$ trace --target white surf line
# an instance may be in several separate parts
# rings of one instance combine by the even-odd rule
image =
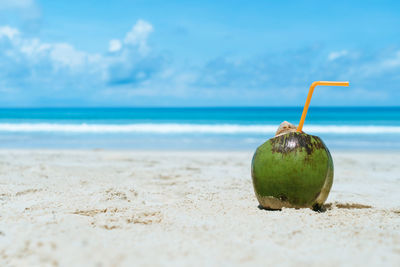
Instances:
[[[93,133],[156,133],[160,134],[177,133],[232,134],[253,134],[273,133],[277,130],[277,125],[249,125],[227,124],[150,124],[152,123],[144,124],[62,124],[40,123],[0,123],[0,132],[48,132]],[[400,126],[375,126],[325,125],[307,125],[303,128],[304,132],[317,133],[348,134],[400,134]]]

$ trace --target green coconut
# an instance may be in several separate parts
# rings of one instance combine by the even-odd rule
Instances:
[[[266,209],[280,209],[284,207],[291,208],[307,208],[320,209],[327,198],[333,182],[333,177],[334,169],[331,154],[321,138],[301,132],[296,132],[296,127],[288,122],[284,122],[280,126],[275,137],[273,137],[257,148],[252,161],[252,178],[255,194],[261,206]]]

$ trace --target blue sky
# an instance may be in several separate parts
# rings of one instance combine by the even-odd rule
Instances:
[[[315,80],[348,80],[352,84],[350,88],[328,87],[317,87],[312,106],[355,106],[359,105],[398,106],[400,101],[400,1],[169,1],[62,1],[0,0],[0,107],[47,106],[303,106],[310,83]]]

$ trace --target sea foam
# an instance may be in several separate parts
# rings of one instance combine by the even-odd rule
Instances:
[[[162,123],[157,124],[153,123],[133,124],[63,124],[41,123],[0,123],[0,132],[54,132],[77,133],[143,133],[166,134],[193,134],[197,133],[206,134],[256,134],[273,133],[277,130],[277,125],[251,125],[229,124],[184,124]],[[400,134],[400,126],[380,126],[366,125],[362,126],[342,125],[305,125],[303,131],[315,134],[319,133],[330,134]]]

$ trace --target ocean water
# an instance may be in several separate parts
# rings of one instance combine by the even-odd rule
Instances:
[[[60,108],[0,109],[0,148],[101,149],[128,149],[151,150],[163,149],[182,150],[252,150],[273,136],[279,124],[285,120],[297,125],[303,108],[287,107],[274,108],[269,108]],[[320,136],[331,150],[400,150],[400,107],[346,107],[336,108],[310,107],[303,130],[307,133]]]

